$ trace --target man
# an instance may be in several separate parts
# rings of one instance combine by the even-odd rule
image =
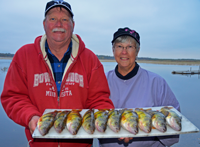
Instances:
[[[168,106],[172,106],[180,111],[180,107],[179,103],[167,83],[163,78],[156,74],[146,70],[141,67],[137,64],[136,59],[140,49],[140,36],[136,31],[126,27],[124,28],[120,28],[114,33],[112,43],[112,49],[117,65],[115,68],[107,73],[107,78],[110,90],[110,98],[113,102],[115,108],[138,108],[151,107]],[[126,146],[131,147],[158,147],[171,146],[179,141],[179,135],[173,135],[175,136],[141,137],[125,138],[124,142],[118,139],[99,139],[100,141],[101,147],[122,147]]]
[[[84,43],[78,35],[73,34],[74,27],[73,12],[69,3],[62,1],[51,1],[47,3],[45,11],[45,18],[43,22],[45,33],[45,35],[37,37],[34,43],[25,45],[17,51],[11,63],[5,80],[4,87],[1,97],[1,101],[4,109],[8,116],[16,123],[25,127],[26,136],[31,147],[42,147],[46,146],[50,147],[77,146],[82,147],[91,146],[93,140],[89,139],[79,140],[68,139],[64,140],[46,139],[33,139],[31,135],[35,129],[39,118],[43,113],[45,109],[90,109],[94,108],[98,109],[107,108],[113,108],[113,104],[109,98],[109,90],[106,78],[103,69],[103,67],[96,55],[86,48]]]

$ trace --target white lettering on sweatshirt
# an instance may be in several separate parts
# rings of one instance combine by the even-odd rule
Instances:
[[[45,83],[46,86],[50,86],[49,90],[47,91],[46,92],[45,96],[56,97],[57,95],[55,89],[50,82],[50,77],[48,72],[44,72],[46,73],[36,74],[34,74],[34,82],[33,87],[35,87],[39,86],[39,84]],[[77,74],[79,73],[70,72],[68,75],[66,82],[65,80],[65,84],[66,86],[73,85],[77,84],[81,87],[84,87],[84,84],[83,75]],[[71,90],[70,90],[66,87],[64,88],[66,89],[62,89],[60,96],[63,97],[67,96],[71,96],[73,95]]]
[[[83,75],[77,74],[79,73],[70,72],[68,75],[68,77],[66,81],[66,85],[74,85],[74,83],[78,83],[80,87],[84,87]]]
[[[48,83],[50,82],[50,78],[48,73],[46,71],[45,73],[39,74],[35,74],[34,77],[34,83],[33,87],[37,87],[40,83],[45,83],[43,82]]]

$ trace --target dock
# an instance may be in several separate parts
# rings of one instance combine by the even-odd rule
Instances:
[[[200,74],[200,67],[199,65],[199,70],[192,70],[192,68],[189,69],[191,70],[181,71],[172,71],[172,74],[192,74],[190,75],[196,74]]]

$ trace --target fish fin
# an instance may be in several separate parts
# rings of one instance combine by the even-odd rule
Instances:
[[[121,115],[124,111],[124,109],[122,109],[120,110],[119,111]]]
[[[109,111],[111,109],[98,109],[98,111]]]
[[[156,129],[153,125],[152,128],[152,129]]]
[[[135,110],[145,110],[142,108],[135,108]]]
[[[152,110],[151,108],[147,109],[144,109],[142,110],[148,113],[149,111],[153,111]]]
[[[168,106],[163,106],[161,109],[163,108],[164,110],[165,108],[168,109]]]
[[[168,111],[164,111],[163,114],[166,118],[170,113]]]
[[[169,109],[173,109],[172,105],[171,107],[169,106],[164,106],[163,108]]]
[[[58,113],[58,111],[56,110],[52,113]]]
[[[81,109],[72,109],[72,111],[81,112],[83,110]]]

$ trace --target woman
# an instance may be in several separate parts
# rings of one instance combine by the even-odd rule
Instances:
[[[180,111],[179,103],[168,85],[164,79],[158,75],[142,68],[137,64],[136,59],[140,49],[140,37],[137,32],[126,27],[127,28],[121,28],[116,32],[114,34],[112,42],[113,47],[112,48],[115,59],[118,64],[117,65],[114,70],[109,71],[107,74],[107,78],[111,94],[109,98],[113,101],[115,108],[136,108],[149,107],[168,106],[172,106]],[[125,146],[132,147],[138,146],[147,147],[154,146],[159,147],[170,146],[175,143],[179,142],[179,135],[173,136],[148,137],[134,137],[133,139],[126,141],[129,143],[125,143],[121,140],[115,139],[100,139],[100,145],[103,147],[114,147],[112,146],[118,147]]]

